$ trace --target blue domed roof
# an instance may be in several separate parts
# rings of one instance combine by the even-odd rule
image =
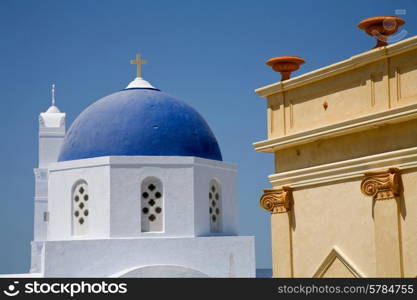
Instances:
[[[94,103],[82,112],[73,123],[66,135],[57,161],[64,161],[104,156],[193,156],[221,161],[222,157],[217,141],[210,128],[200,114],[186,103],[156,89],[126,89],[107,96]]]

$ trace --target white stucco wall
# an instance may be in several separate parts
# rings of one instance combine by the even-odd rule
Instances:
[[[192,157],[174,157],[116,156],[114,157],[101,157],[56,163],[49,166],[49,220],[47,241],[40,257],[41,267],[37,267],[35,271],[43,270],[45,277],[96,277],[121,276],[128,273],[132,276],[158,275],[166,272],[167,277],[184,273],[194,277],[201,272],[204,276],[217,277],[255,277],[254,237],[243,237],[235,236],[238,232],[238,223],[236,195],[236,168],[228,163]],[[164,227],[162,232],[141,232],[141,189],[142,181],[150,177],[158,178],[163,184],[163,199]],[[72,231],[72,191],[75,184],[81,180],[88,183],[89,199],[88,236],[73,236]],[[211,179],[216,179],[221,187],[222,201],[221,205],[222,223],[222,232],[210,234],[209,207],[208,192]]]
[[[83,162],[79,161],[58,163],[54,164],[50,167],[49,180],[49,197],[48,210],[49,208],[48,240],[62,240],[84,238],[102,238],[109,237],[110,230],[109,226],[110,212],[110,167],[104,163],[108,160],[104,158],[96,158],[93,164],[87,160]],[[72,236],[72,191],[74,184],[81,180],[87,181],[89,188],[89,236]]]
[[[46,239],[48,222],[45,222],[45,214],[48,208],[48,165],[57,161],[58,156],[65,134],[65,113],[53,112],[47,112],[39,114],[39,147],[38,168],[34,168],[35,182],[34,213],[34,241],[42,241]],[[34,256],[33,260],[38,260]]]
[[[34,210],[34,241],[42,241],[46,239],[47,235],[47,222],[45,222],[45,214],[48,210],[48,169],[36,168],[34,169],[35,181]]]
[[[44,241],[32,241],[31,244],[31,262],[30,273],[43,273],[44,263],[44,259],[45,255],[44,250],[45,249],[44,245]]]
[[[192,160],[186,158],[176,157],[111,157],[111,237],[118,237],[159,236],[194,236],[194,231],[193,166]],[[164,218],[163,232],[141,232],[141,182],[149,177],[153,177],[157,178],[162,182],[163,188],[163,202],[164,202],[162,214]]]
[[[207,160],[197,160],[194,169],[194,179],[195,219],[195,232],[196,236],[216,235],[237,235],[239,231],[238,220],[238,213],[236,179],[236,168],[230,164],[219,162],[213,162],[208,165]],[[221,221],[221,232],[217,233],[211,233],[210,228],[209,201],[208,197],[209,191],[209,184],[212,179],[215,179],[219,183],[221,192],[221,205],[220,209]]]
[[[63,241],[48,241],[45,245],[45,277],[110,277],[128,272],[135,268],[158,265],[164,265],[179,266],[192,269],[212,277],[255,277],[254,237],[232,236],[224,237],[170,238],[152,238],[118,239]],[[171,276],[167,273],[166,277]]]
[[[208,190],[210,181],[214,178],[218,180],[221,186],[222,194],[222,223],[223,231],[215,235],[236,235],[238,231],[235,177],[237,172],[233,165],[222,162],[192,157],[149,157],[139,156],[129,157],[102,157],[57,163],[50,165],[49,182],[49,223],[48,240],[74,239],[71,232],[71,194],[73,186],[78,180],[85,180],[88,184],[90,196],[89,205],[89,236],[74,238],[133,237],[161,237],[166,236],[179,237],[211,235],[209,223]],[[160,232],[141,232],[141,210],[140,206],[141,182],[149,177],[156,177],[163,183],[163,203],[164,230]]]
[[[63,140],[65,136],[65,113],[41,113],[39,117],[39,168],[47,168],[49,164],[57,161],[58,155],[62,145]]]

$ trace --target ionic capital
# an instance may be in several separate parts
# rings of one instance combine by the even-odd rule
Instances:
[[[362,193],[368,196],[372,196],[374,200],[384,200],[394,198],[400,194],[400,176],[399,169],[395,168],[391,168],[386,170],[364,173],[365,177],[362,181],[361,185],[361,189]]]
[[[260,199],[260,206],[264,209],[274,214],[277,213],[281,213],[286,212],[290,210],[292,205],[292,189],[289,187],[283,187],[278,189],[274,188],[270,189],[265,189],[263,194]]]

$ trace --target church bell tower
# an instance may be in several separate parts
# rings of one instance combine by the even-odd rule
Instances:
[[[42,249],[43,241],[46,240],[47,228],[49,218],[48,209],[48,167],[50,163],[56,162],[65,134],[65,113],[61,113],[57,106],[55,106],[55,85],[52,85],[52,101],[51,105],[46,112],[39,113],[39,147],[38,168],[34,168],[35,182],[34,213],[34,237],[32,245],[32,271],[36,272],[37,258],[39,253]]]

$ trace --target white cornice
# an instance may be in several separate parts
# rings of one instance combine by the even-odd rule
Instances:
[[[414,36],[391,45],[370,50],[334,64],[312,71],[290,79],[283,82],[279,82],[256,89],[255,91],[259,96],[266,97],[273,94],[286,91],[308,84],[355,69],[374,62],[380,60],[417,48],[417,36]]]
[[[374,171],[385,168],[396,167],[403,171],[417,167],[417,147],[405,149],[353,159],[317,166],[270,175],[269,179],[272,185],[276,187],[281,186],[289,186],[295,189],[309,187],[320,184],[327,184],[332,182],[358,179],[363,177],[364,172]]]
[[[255,150],[259,152],[273,152],[298,145],[312,142],[321,139],[333,137],[366,130],[370,128],[377,127],[385,124],[389,124],[401,122],[412,119],[417,118],[417,103],[399,107],[384,111],[363,116],[349,120],[325,126],[302,132],[280,137],[253,143]]]
[[[64,170],[84,168],[102,167],[121,168],[133,168],[149,166],[184,167],[184,168],[191,167],[201,166],[225,169],[232,171],[236,171],[236,166],[226,162],[189,156],[105,156],[101,157],[97,157],[74,160],[68,161],[56,162],[49,165],[49,172],[52,172]]]
[[[63,130],[59,132],[55,132],[45,131],[39,132],[39,136],[40,138],[44,137],[51,138],[61,138],[65,137],[65,131]]]

